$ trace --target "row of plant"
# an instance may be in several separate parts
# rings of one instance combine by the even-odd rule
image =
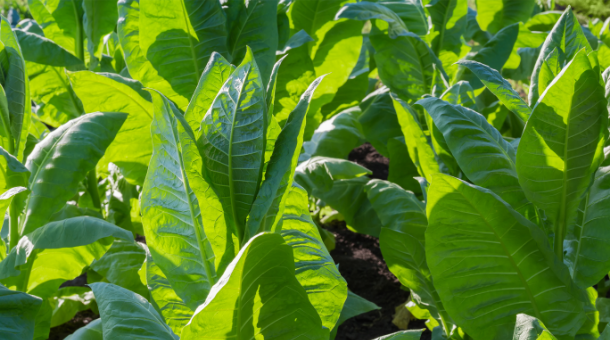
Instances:
[[[379,307],[349,291],[328,251],[334,247],[334,236],[321,226],[331,220],[343,220],[351,231],[378,237],[384,261],[412,296],[405,306],[415,318],[424,319],[434,339],[610,339],[607,274],[610,270],[610,187],[608,183],[608,99],[610,95],[610,20],[579,23],[570,8],[554,12],[554,4],[525,0],[476,0],[476,11],[464,0],[397,1],[301,0],[191,0],[28,0],[31,19],[22,20],[14,27],[3,17],[0,28],[0,185],[0,206],[6,213],[0,246],[0,328],[7,339],[47,339],[51,328],[69,321],[79,311],[93,309],[101,318],[76,331],[69,339],[256,339],[334,338],[342,321]],[[370,171],[346,159],[349,152],[366,141],[390,161],[388,180],[369,179]],[[385,339],[420,339],[423,329],[390,333]],[[88,287],[65,286],[65,282],[86,272]],[[145,236],[146,243],[135,241],[137,235]]]

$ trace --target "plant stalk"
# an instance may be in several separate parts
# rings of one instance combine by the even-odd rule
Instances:
[[[93,206],[101,212],[101,202],[99,197],[98,184],[95,168],[88,173],[87,178],[87,190],[90,195],[92,200]]]
[[[14,203],[12,201],[9,210],[9,251],[13,249],[17,244],[19,240],[19,232],[18,217],[19,215]]]

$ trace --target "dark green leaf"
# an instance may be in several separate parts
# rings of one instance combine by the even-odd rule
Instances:
[[[387,145],[389,140],[403,135],[402,133],[388,88],[382,88],[366,96],[360,105],[363,112],[358,119],[365,137],[382,156],[390,157]]]
[[[77,193],[79,184],[95,166],[113,140],[127,116],[126,114],[97,112],[87,114],[71,121],[50,133],[46,138],[37,145],[28,158],[26,166],[31,173],[28,188],[32,191],[25,204],[25,214],[20,222],[20,234],[25,235],[45,224],[53,214],[63,207],[66,202]]]
[[[513,333],[516,315],[521,313],[530,314],[544,322],[556,336],[573,337],[579,329],[585,318],[581,293],[573,283],[566,267],[555,257],[542,229],[525,219],[497,196],[488,190],[468,184],[456,178],[440,174],[435,176],[428,193],[427,213],[429,223],[425,234],[427,262],[434,279],[434,284],[449,315],[473,338],[509,338]]]
[[[32,339],[34,334],[34,327],[36,316],[42,302],[40,298],[20,292],[9,290],[0,284],[0,316],[2,319],[2,324],[0,327],[4,339],[9,340],[25,340]]]

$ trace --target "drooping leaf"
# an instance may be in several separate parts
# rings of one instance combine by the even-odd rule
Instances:
[[[597,170],[593,183],[580,205],[575,225],[569,227],[564,245],[566,251],[564,261],[570,270],[575,283],[583,289],[595,285],[610,271],[610,253],[606,236],[604,222],[610,212],[609,172],[610,168],[602,167]]]
[[[64,48],[52,40],[43,36],[34,33],[19,29],[15,29],[14,32],[19,41],[22,51],[24,59],[29,62],[56,67],[63,67],[69,70],[74,71],[81,70],[85,68],[83,61],[79,59],[69,51]]]
[[[375,2],[361,1],[363,2],[348,3],[338,11],[334,19],[343,19],[341,18],[366,21],[367,20],[378,19],[386,21],[389,27],[388,31],[390,38],[394,39],[398,36],[403,35],[409,31],[407,27],[400,17],[393,11],[384,5]]]
[[[371,93],[364,99],[360,105],[362,113],[358,119],[365,137],[381,155],[389,157],[388,144],[389,140],[396,137],[402,136],[402,133],[388,88],[382,88]]]
[[[202,132],[199,142],[202,148],[207,175],[211,179],[213,188],[221,200],[229,228],[237,235],[240,243],[244,234],[245,223],[258,190],[264,163],[265,135],[267,112],[265,100],[265,89],[254,57],[251,50],[222,87],[202,121]]]
[[[139,43],[141,50],[138,54],[144,55],[153,68],[146,67],[130,74],[146,86],[160,91],[166,95],[182,110],[186,109],[189,100],[195,91],[201,75],[213,51],[227,56],[227,34],[224,14],[219,2],[214,0],[197,1],[191,0],[150,0],[140,2],[139,19]],[[154,78],[141,74],[145,72],[151,72],[157,74],[171,84],[171,88],[167,88],[165,83],[157,83]],[[126,60],[129,66],[138,62],[128,56]],[[135,20],[135,12],[129,19]],[[124,50],[128,50],[128,46],[123,46]],[[125,33],[129,34],[127,28]],[[163,12],[163,16],[158,15]]]
[[[526,22],[532,14],[535,4],[535,0],[476,0],[477,16],[477,21],[482,29],[495,34],[503,28],[512,24],[519,22]]]
[[[178,110],[166,98],[152,90],[154,113],[154,117],[151,127],[153,146],[153,154],[141,196],[142,220],[148,246],[155,262],[166,275],[176,292],[190,308],[194,309],[204,301],[216,279],[214,263],[215,258],[202,223],[200,205],[191,184],[204,180],[197,176],[200,169],[191,169],[202,163],[192,158],[200,157],[190,128]]]
[[[304,122],[309,105],[316,89],[323,80],[322,76],[314,81],[303,95],[296,108],[290,115],[275,144],[275,148],[266,169],[265,177],[254,201],[246,225],[247,238],[262,232],[279,230],[278,226],[287,197],[288,193],[291,189],[295,169],[298,161],[305,128]]]
[[[322,320],[322,326],[332,329],[337,324],[348,293],[347,284],[339,272],[321,238],[317,227],[311,218],[309,211],[307,192],[298,185],[293,184],[288,193],[282,218],[282,225],[281,234],[287,244],[293,248],[295,262],[296,276],[308,295],[309,300]]]
[[[303,143],[303,154],[301,154],[299,161],[304,161],[310,158],[318,156],[346,159],[351,150],[365,142],[361,124],[358,120],[361,114],[360,109],[356,108],[346,110],[323,122],[316,130],[310,140]]]
[[[152,145],[150,137],[150,129],[153,113],[150,94],[142,89],[142,85],[138,82],[117,75],[105,73],[95,73],[88,71],[82,71],[68,74],[70,81],[75,92],[82,101],[86,112],[123,112],[128,114],[127,118],[113,141],[107,149],[97,168],[99,173],[105,173],[110,162],[116,164],[130,183],[140,185],[144,182],[152,151]]]
[[[101,319],[97,319],[92,321],[86,325],[78,329],[72,334],[65,338],[65,340],[103,340],[103,333]]]
[[[591,65],[585,51],[581,51],[561,72],[541,97],[534,108],[519,144],[517,155],[517,171],[520,183],[526,195],[539,209],[543,209],[554,226],[555,238],[555,249],[560,255],[564,237],[568,227],[575,216],[581,196],[590,184],[596,169],[603,159],[603,144],[607,137],[607,103],[604,97],[604,89],[600,81],[599,71]]]
[[[17,340],[32,339],[34,335],[34,328],[36,316],[42,302],[40,298],[21,292],[10,290],[0,284],[0,315],[2,319],[0,330],[6,340]]]
[[[170,327],[166,325],[163,319],[146,299],[137,294],[113,284],[99,282],[90,284],[98,303],[101,318],[104,339],[110,338],[117,339],[125,338],[133,339],[176,340],[180,338],[173,333]]]
[[[475,61],[467,60],[462,60],[457,63],[466,67],[479,78],[479,79],[493,94],[497,96],[500,101],[520,119],[525,123],[531,114],[531,110],[527,104],[505,79],[494,69],[484,64]]]
[[[429,31],[429,26],[428,17],[422,1],[414,0],[403,1],[401,0],[388,0],[378,2],[388,8],[398,15],[406,25],[409,31],[421,36],[425,36]]]
[[[294,49],[300,47],[309,42],[314,41],[304,30],[301,30],[291,36],[286,42],[284,46],[280,51],[279,47],[276,54],[286,54],[289,50]]]
[[[97,112],[87,114],[71,121],[50,133],[44,140],[38,143],[28,158],[26,166],[31,173],[28,189],[32,190],[25,204],[25,214],[20,222],[20,234],[25,235],[40,227],[47,222],[52,215],[61,209],[66,202],[77,193],[79,184],[95,166],[113,140],[128,115],[121,113],[109,113]]]
[[[591,48],[571,8],[568,8],[561,16],[547,37],[538,56],[531,78],[530,90],[528,97],[530,106],[533,106],[538,100],[542,93],[539,89],[539,78],[543,62],[556,48],[561,52],[562,60],[560,61],[562,65],[573,58],[581,49],[585,48],[587,54],[591,52]]]
[[[216,96],[226,81],[235,69],[221,54],[214,52],[210,57],[209,61],[205,68],[189,104],[185,112],[184,117],[193,131],[196,139],[200,138],[201,132],[201,123],[204,116],[212,105]]]
[[[445,320],[451,320],[444,310],[443,305],[434,286],[431,274],[426,262],[425,243],[424,235],[428,224],[425,212],[425,204],[418,200],[413,193],[406,191],[395,184],[379,180],[373,180],[367,184],[366,190],[368,197],[381,220],[382,226],[380,236],[380,246],[383,257],[390,270],[404,286],[412,290],[412,299],[417,301],[418,305],[428,310],[433,317],[440,321],[441,316]]]
[[[516,164],[516,151],[514,147],[503,139],[502,135],[494,127],[489,124],[483,116],[474,111],[458,105],[453,105],[439,99],[431,97],[423,99],[417,102],[424,107],[434,120],[436,125],[442,133],[464,174],[475,184],[493,191],[516,210],[534,222],[536,215],[535,209],[529,201],[519,183]]]
[[[109,282],[144,296],[148,296],[148,288],[141,283],[138,271],[141,267],[146,257],[146,253],[141,245],[137,243],[116,240],[101,259],[94,261],[89,268],[101,275]]]
[[[0,278],[4,284],[11,288],[27,292],[44,298],[52,296],[63,282],[70,280],[81,274],[82,270],[95,259],[99,259],[109,247],[113,237],[133,242],[133,235],[129,232],[100,219],[84,216],[49,223],[22,237],[16,247],[12,249],[6,259],[0,263]]]
[[[147,252],[146,263],[146,281],[150,292],[151,302],[159,312],[164,319],[166,324],[177,334],[181,332],[183,327],[189,322],[193,314],[193,312],[180,298],[172,287],[166,276],[156,264],[149,251]]]
[[[500,71],[509,58],[519,35],[519,24],[513,24],[502,29],[495,35],[470,59],[483,64],[495,70]],[[471,70],[467,69],[463,69],[458,72],[457,79],[468,81],[473,88],[476,89],[480,88],[484,85],[479,78],[475,76]]]
[[[541,320],[556,336],[573,337],[583,323],[585,316],[580,292],[572,282],[567,269],[554,255],[543,230],[524,218],[489,190],[474,186],[452,177],[440,174],[435,176],[428,193],[427,213],[429,222],[425,237],[426,243],[426,259],[434,280],[434,284],[448,313],[473,338],[509,338],[513,333],[516,315],[521,313],[530,314]]]
[[[434,78],[438,68],[441,72],[443,78],[447,80],[447,76],[442,68],[442,64],[423,40],[413,33],[408,33],[393,39],[383,33],[375,26],[370,36],[371,43],[375,49],[375,59],[379,72],[379,77],[384,84],[389,87],[391,91],[405,101],[415,101],[425,94],[431,94],[433,87],[439,79]]]
[[[348,290],[348,292],[346,300],[336,325],[335,326],[331,333],[331,339],[334,339],[337,332],[339,326],[344,322],[349,319],[358,315],[366,313],[373,310],[377,310],[382,308],[367,300]]]
[[[238,255],[228,268],[213,289],[205,303],[198,308],[188,325],[183,329],[181,339],[186,340],[198,339],[202,334],[220,339],[239,338],[251,338],[255,336],[272,337],[276,339],[293,339],[305,336],[313,338],[327,338],[330,330],[322,328],[322,323],[316,311],[309,301],[305,290],[296,278],[294,272],[293,248],[286,244],[280,235],[275,234],[259,234],[246,243]]]

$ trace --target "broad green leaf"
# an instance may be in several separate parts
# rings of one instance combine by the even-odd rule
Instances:
[[[400,331],[386,335],[373,339],[374,340],[417,340],[421,338],[423,331],[423,329],[419,330],[412,330]]]
[[[530,106],[534,106],[542,92],[539,91],[539,80],[542,64],[552,52],[556,49],[560,50],[562,58],[561,62],[561,66],[568,61],[574,58],[581,49],[585,48],[587,54],[592,51],[590,46],[571,8],[568,8],[561,16],[547,37],[538,56],[531,78],[530,89],[528,97]]]
[[[72,334],[65,338],[65,340],[103,340],[103,336],[102,323],[101,319],[97,319],[92,321],[86,325],[78,329]]]
[[[347,297],[344,305],[336,325],[333,329],[331,333],[331,339],[334,339],[337,332],[339,326],[344,322],[349,319],[358,315],[366,313],[370,311],[378,310],[382,308],[373,303],[367,300],[348,290]]]
[[[311,82],[315,80],[316,72],[308,52],[308,45],[304,45],[289,51],[286,58],[283,62],[278,74],[277,79],[274,108],[273,113],[280,125],[283,126],[290,113],[296,106],[301,96],[306,90]]]
[[[146,273],[146,280],[150,293],[150,301],[164,319],[166,324],[172,329],[174,333],[179,334],[192,317],[193,311],[185,305],[185,304],[176,293],[172,287],[166,276],[156,264],[148,251],[146,257],[145,269]]]
[[[10,290],[0,284],[0,316],[2,320],[0,327],[4,339],[9,340],[23,340],[32,339],[34,335],[34,327],[37,313],[40,307],[42,302],[40,298],[21,292]]]
[[[212,186],[221,200],[230,229],[237,235],[240,243],[243,239],[245,223],[259,188],[264,161],[267,110],[265,100],[265,90],[260,73],[251,51],[250,51],[224,84],[202,121],[202,132],[199,142],[202,148],[207,176],[211,179]]]
[[[314,41],[304,30],[301,30],[291,36],[286,42],[282,49],[279,49],[279,45],[276,54],[286,54],[289,50],[294,49],[300,47],[309,42]]]
[[[34,335],[33,340],[45,340],[49,338],[52,315],[53,310],[55,306],[53,300],[46,298],[48,299],[43,299],[42,304],[36,316],[36,322],[34,328]]]
[[[113,1],[83,0],[81,5],[84,12],[83,19],[83,27],[87,40],[87,48],[89,55],[98,59],[102,59],[102,48],[104,44],[103,37],[114,31],[118,19],[117,4]]]
[[[176,340],[180,338],[173,333],[170,327],[166,325],[163,319],[146,299],[137,294],[113,284],[99,282],[90,284],[98,304],[101,318],[104,339],[127,339],[142,340],[146,339],[163,340]]]
[[[4,192],[12,188],[19,187],[27,187],[30,174],[27,168],[17,160],[14,156],[10,154],[0,146],[0,192]]]
[[[347,81],[337,89],[332,101],[322,106],[320,112],[323,117],[323,121],[333,116],[346,109],[356,106],[362,101],[369,91],[370,81],[368,77],[368,67],[370,60],[364,62],[360,62],[362,59],[367,57],[362,54],[369,54],[368,49],[364,41],[369,39],[363,36],[363,43],[361,52],[361,56],[358,63],[354,68]]]
[[[371,93],[364,99],[360,105],[362,113],[358,119],[365,137],[381,155],[389,157],[389,153],[387,145],[389,140],[396,137],[402,136],[402,133],[388,88],[382,88]]]
[[[467,22],[466,29],[463,36],[464,36],[465,41],[473,40],[481,45],[483,45],[489,41],[492,36],[489,32],[482,30],[477,21],[477,11],[473,9],[469,5],[467,16]]]
[[[518,314],[516,317],[516,322],[513,337],[514,340],[554,340],[556,339],[548,330],[541,321],[534,317],[530,316],[526,314]]]
[[[334,262],[324,244],[319,233],[316,225],[313,221],[309,212],[307,191],[294,183],[288,193],[282,218],[282,225],[281,234],[287,244],[293,248],[295,262],[296,276],[308,295],[309,300],[322,320],[322,325],[332,330],[338,322],[344,304],[348,295],[347,284],[339,272]]]
[[[580,51],[561,72],[538,101],[526,126],[518,148],[516,165],[519,181],[528,199],[540,209],[544,210],[554,227],[555,237],[555,249],[558,255],[562,254],[562,245],[567,229],[575,217],[581,197],[591,182],[597,168],[603,159],[603,145],[608,133],[606,100],[598,69],[592,66],[584,51]]]
[[[425,204],[418,200],[412,192],[406,191],[395,184],[379,180],[373,180],[366,185],[367,195],[382,223],[379,239],[382,255],[390,270],[399,280],[403,285],[412,291],[412,299],[417,301],[418,305],[428,310],[433,317],[440,321],[441,317],[447,320],[451,320],[444,310],[443,305],[434,287],[432,277],[426,261],[424,236],[428,223],[426,216]]]
[[[409,31],[407,27],[400,17],[393,11],[387,7],[378,3],[365,1],[354,3],[349,3],[342,7],[336,15],[334,19],[343,19],[341,18],[365,21],[375,19],[385,20],[388,24],[389,29],[388,30],[390,38],[394,39],[398,36],[403,35]]]
[[[128,114],[127,118],[112,143],[107,149],[97,168],[99,173],[106,172],[110,162],[116,164],[130,183],[140,185],[144,182],[152,151],[152,145],[150,135],[150,126],[153,115],[153,110],[149,93],[143,90],[139,82],[116,75],[83,71],[69,74],[70,81],[75,92],[82,101],[86,112],[123,112]]]
[[[83,24],[82,25],[83,10],[82,1],[74,0],[55,0],[51,1],[39,0],[28,0],[28,8],[33,17],[42,28],[44,32],[44,36],[53,41],[76,56],[83,59],[84,53],[84,47],[83,43],[84,39]]]
[[[484,64],[497,71],[501,70],[509,58],[512,50],[517,40],[519,33],[519,24],[513,24],[502,29],[479,50],[471,59],[472,60]],[[473,74],[472,70],[466,69],[461,69],[456,79],[468,81],[473,88],[476,89],[482,88],[483,84],[479,78]]]
[[[564,244],[565,252],[564,261],[568,267],[576,284],[584,289],[598,283],[610,270],[610,240],[607,240],[604,222],[610,214],[610,175],[609,177],[610,167],[603,167],[598,169],[591,187],[580,204],[575,224],[569,226]]]
[[[305,162],[300,164],[295,174],[295,179],[299,185],[303,187],[309,192],[317,188],[322,188],[323,192],[329,190],[332,186],[334,180],[345,179],[351,179],[372,174],[372,172],[358,164],[347,160],[334,158],[322,157],[315,157]]]
[[[475,61],[467,60],[462,60],[457,63],[466,67],[479,78],[479,79],[493,94],[497,96],[500,101],[520,119],[525,123],[531,114],[531,110],[527,104],[505,79],[494,69],[484,64]]]
[[[453,105],[439,99],[431,97],[416,102],[424,107],[434,120],[435,124],[442,133],[461,169],[469,180],[476,185],[486,188],[494,192],[520,213],[532,221],[536,221],[536,211],[519,185],[516,163],[516,150],[511,144],[504,140],[501,134],[486,121],[485,117],[470,109],[457,105]]]
[[[347,224],[352,230],[377,237],[379,235],[380,223],[379,219],[367,197],[364,186],[369,182],[369,178],[362,176],[371,172],[354,163],[344,160],[321,157],[315,157],[298,165],[295,175],[295,181],[307,190],[310,195],[320,199],[340,213],[344,218]]]
[[[321,31],[328,29],[323,40],[317,41],[311,56],[316,76],[327,75],[325,79],[318,88],[311,102],[308,112],[305,136],[305,140],[309,140],[315,130],[321,122],[322,116],[321,110],[324,105],[330,103],[343,85],[347,82],[352,71],[357,64],[359,57],[363,41],[361,33],[362,29],[362,23],[357,21],[345,20],[341,20],[325,24]]]
[[[152,63],[148,60],[146,55],[142,50],[140,46],[140,9],[139,0],[119,0],[117,4],[118,8],[119,19],[117,23],[117,32],[129,74],[133,79],[137,79],[147,86],[161,91],[175,102],[180,103],[185,107],[188,103],[188,98],[181,97],[173,88],[169,80],[164,78],[156,70]]]
[[[277,5],[276,1],[267,1],[263,0],[253,1],[242,1],[233,1],[234,4],[238,4],[237,15],[234,21],[227,21],[232,26],[229,32],[227,40],[228,53],[231,54],[232,62],[236,64],[241,62],[247,53],[247,48],[251,49],[261,74],[265,87],[267,86],[275,61],[275,55],[278,48],[277,15]],[[219,39],[215,35],[213,39]],[[222,51],[214,50],[221,53]]]
[[[562,15],[562,12],[558,11],[546,11],[537,14],[531,17],[525,24],[526,28],[532,31],[537,31],[548,32],[552,30],[555,25]]]
[[[52,126],[57,127],[81,115],[85,112],[80,100],[75,94],[65,73],[64,68],[73,71],[85,69],[84,63],[70,52],[54,42],[40,35],[18,29],[13,30],[19,40],[23,53],[29,78],[32,99],[40,105],[36,113],[44,122]]]
[[[83,61],[79,59],[70,52],[55,42],[43,36],[34,33],[19,29],[14,29],[13,31],[18,39],[22,50],[24,59],[29,62],[45,65],[63,68],[73,71],[81,70],[85,68]]]
[[[104,254],[112,241],[112,237],[133,242],[133,235],[129,232],[100,219],[84,216],[49,223],[22,237],[17,245],[0,264],[0,277],[3,283],[12,288],[27,292],[42,297],[51,297],[63,282],[70,280],[81,274],[82,270]]]
[[[182,331],[181,340],[199,339],[201,334],[219,339],[237,338],[238,339],[259,337],[279,339],[293,339],[303,337],[321,339],[329,337],[329,330],[323,328],[320,318],[308,299],[307,293],[295,276],[295,267],[292,247],[286,244],[280,234],[259,234],[246,243],[237,256],[214,287],[205,303],[198,308],[190,322]]]
[[[531,32],[523,23],[519,23],[519,32],[517,40],[513,46],[509,59],[505,62],[504,68],[513,70],[519,68],[522,62],[521,55],[524,48],[532,49],[536,49],[539,53],[539,49],[544,42],[548,34],[544,32]],[[529,55],[528,58],[525,62],[529,64],[533,67],[534,60],[537,56],[533,58],[529,58]],[[530,71],[527,75],[528,76],[532,75]]]
[[[146,67],[146,72],[154,72],[171,84],[171,89],[166,88],[166,84],[158,84],[154,79],[136,74],[131,74],[146,86],[165,93],[181,110],[185,110],[196,88],[202,73],[212,52],[217,52],[223,55],[227,55],[227,42],[225,38],[227,34],[225,20],[220,3],[214,0],[197,1],[193,0],[149,0],[141,2],[139,16],[139,42],[141,49],[140,53],[151,63],[152,69]],[[130,65],[129,56],[126,62]],[[138,61],[132,60],[132,64]],[[163,16],[158,15],[163,12]]]
[[[201,132],[201,123],[204,116],[212,105],[215,99],[217,94],[221,89],[224,84],[235,69],[221,54],[214,52],[210,57],[209,61],[205,68],[188,106],[185,112],[184,117],[193,131],[196,139],[200,138]]]
[[[101,259],[94,261],[89,268],[101,275],[109,282],[144,296],[148,296],[148,288],[141,283],[138,272],[146,258],[146,254],[143,248],[140,244],[132,242],[127,242],[116,240]]]
[[[52,215],[61,209],[65,203],[77,193],[79,184],[95,166],[113,140],[126,118],[126,114],[97,112],[87,114],[71,121],[50,133],[44,140],[38,143],[28,158],[26,166],[31,173],[28,189],[32,190],[25,204],[25,214],[20,221],[20,235],[25,235],[40,227],[47,222]]]
[[[143,189],[141,200],[142,220],[148,246],[155,262],[167,276],[168,280],[181,298],[192,310],[200,305],[205,299],[216,280],[213,252],[202,223],[200,205],[191,184],[203,180],[195,174],[200,169],[190,169],[202,164],[192,160],[199,156],[193,136],[189,126],[174,105],[156,91],[152,91],[154,111],[154,117],[151,127],[153,146],[153,153]]]
[[[310,53],[315,46],[319,45],[332,26],[335,25],[334,21],[336,13],[347,3],[356,2],[349,0],[294,0],[290,8],[289,15],[291,27],[294,31],[304,30],[308,35],[314,39],[314,43],[309,46]]]
[[[434,178],[428,193],[427,214],[429,223],[425,234],[427,263],[434,279],[434,284],[447,311],[461,328],[473,338],[509,338],[513,333],[516,315],[521,313],[530,314],[544,322],[554,335],[566,338],[573,338],[585,319],[581,293],[571,280],[568,270],[554,255],[543,230],[523,217],[489,190],[474,186],[452,177],[438,174]]]
[[[421,36],[425,36],[429,31],[429,24],[427,15],[421,0],[409,0],[405,1],[401,0],[388,0],[386,1],[380,1],[379,3],[390,9],[400,17],[407,27],[409,31]]]
[[[599,332],[600,324],[600,313],[596,307],[596,302],[598,298],[598,293],[594,287],[589,287],[583,290],[583,299],[585,303],[584,309],[586,318],[585,317],[585,322],[580,328],[576,335],[576,338],[581,339],[596,339],[600,336]]]
[[[434,174],[439,172],[439,166],[436,160],[436,155],[422,128],[418,118],[418,115],[413,108],[403,101],[393,96],[394,107],[407,145],[409,155],[414,165],[418,168],[419,175],[431,181]]]
[[[468,0],[440,0],[426,6],[433,25],[432,28],[430,45],[434,53],[437,55],[449,77],[453,78],[457,70],[457,66],[453,65],[455,62],[464,57],[469,50],[468,46],[460,41],[464,33],[467,25]]]
[[[474,110],[478,109],[476,102],[476,98],[474,91],[470,85],[467,81],[460,81],[448,88],[439,98],[452,104],[457,105],[461,105],[467,108]]]
[[[361,124],[358,120],[362,112],[356,107],[344,111],[323,122],[316,130],[310,140],[303,143],[303,149],[304,151],[299,160],[303,161],[313,157],[319,156],[346,159],[351,150],[365,142]]]
[[[14,143],[11,130],[10,115],[8,107],[8,102],[5,91],[4,92],[4,87],[0,85],[0,142],[0,147],[2,147],[10,153],[14,151]]]
[[[25,61],[17,38],[13,32],[10,25],[6,19],[2,16],[0,26],[0,39],[4,46],[4,50],[8,56],[8,70],[4,84],[10,121],[11,135],[13,139],[14,149],[12,153],[20,160],[24,159],[23,154],[30,124],[31,114],[31,104],[29,90],[29,83],[26,71]]]
[[[290,115],[284,127],[277,138],[274,150],[266,169],[265,175],[252,206],[246,225],[246,238],[252,237],[262,231],[274,231],[279,230],[278,226],[288,194],[291,190],[295,170],[299,158],[305,127],[304,122],[309,105],[316,89],[323,80],[323,76],[315,80],[301,98],[295,109]]]
[[[92,291],[87,287],[79,287],[73,286],[71,287],[64,287],[59,289],[52,298],[51,304],[54,306],[51,319],[51,327],[55,327],[70,321],[78,312],[90,309],[95,304],[95,300]]]
[[[389,140],[387,146],[389,154],[389,159],[392,159],[389,165],[388,174],[388,181],[395,183],[402,187],[403,189],[412,191],[416,194],[421,194],[421,188],[418,182],[413,178],[419,176],[418,170],[411,159],[405,140],[404,136],[400,136]]]
[[[477,16],[477,21],[482,29],[495,34],[505,27],[518,22],[526,22],[532,14],[535,4],[535,0],[476,0]]]
[[[405,101],[415,101],[425,94],[431,94],[433,86],[439,81],[435,77],[437,68],[441,70],[441,78],[448,79],[439,60],[425,42],[415,34],[411,33],[392,39],[374,27],[370,37],[371,42],[375,50],[375,60],[379,70],[379,77],[384,84],[389,87],[391,91]]]

